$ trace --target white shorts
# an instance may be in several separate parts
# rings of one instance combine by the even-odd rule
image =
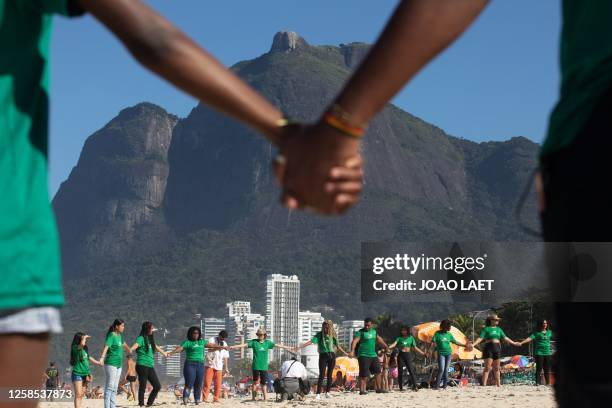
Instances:
[[[35,307],[9,312],[0,311],[0,334],[24,333],[28,334],[49,333],[61,333],[62,329],[59,309],[54,307]]]

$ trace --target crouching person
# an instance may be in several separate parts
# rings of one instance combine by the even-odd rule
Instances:
[[[302,400],[309,391],[310,386],[309,384],[307,371],[304,365],[295,358],[286,361],[281,365],[280,376],[274,383],[275,392],[281,401],[287,400],[291,400],[295,398]]]

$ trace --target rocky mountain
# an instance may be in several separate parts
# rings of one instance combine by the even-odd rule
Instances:
[[[353,318],[383,310],[403,311],[410,320],[445,313],[443,307],[401,309],[359,303],[359,257],[361,241],[529,240],[514,220],[515,205],[535,166],[538,145],[521,136],[505,142],[476,143],[447,135],[443,130],[389,104],[372,123],[363,144],[366,180],[362,202],[344,217],[332,218],[289,212],[277,203],[278,191],[269,167],[274,151],[266,141],[247,128],[200,104],[182,120],[153,105],[145,103],[126,109],[87,140],[78,163],[53,200],[61,236],[68,303],[64,317],[68,332],[84,323],[78,312],[87,309],[88,321],[110,321],[120,315],[133,320],[152,319],[166,327],[184,327],[193,313],[220,314],[226,302],[236,299],[250,299],[262,312],[265,277],[268,273],[298,274],[302,280],[302,308],[333,310],[334,316]],[[338,91],[350,73],[367,52],[367,44],[357,43],[335,46],[313,46],[294,33],[276,33],[269,53],[234,65],[233,70],[292,118],[314,120]],[[536,226],[536,211],[531,199],[524,210],[526,223]]]

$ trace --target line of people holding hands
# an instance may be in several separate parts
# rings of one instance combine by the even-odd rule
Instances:
[[[108,329],[100,358],[96,359],[89,354],[87,343],[90,336],[80,332],[75,334],[71,347],[72,380],[75,393],[74,408],[80,408],[84,391],[83,384],[91,381],[90,362],[105,368],[104,408],[116,407],[116,396],[120,381],[124,350],[131,359],[136,352],[135,376],[129,370],[125,380],[135,389],[134,382],[138,379],[138,406],[145,406],[145,393],[147,383],[151,383],[152,389],[146,402],[147,407],[153,405],[161,386],[154,367],[154,353],[158,352],[165,357],[185,352],[183,400],[186,404],[193,389],[195,403],[200,404],[202,396],[207,397],[214,380],[214,402],[219,400],[222,377],[228,370],[229,351],[244,348],[252,349],[253,401],[257,396],[259,384],[265,401],[267,397],[266,379],[269,366],[269,351],[276,347],[294,353],[307,346],[317,345],[319,356],[319,376],[317,385],[316,398],[321,398],[321,393],[328,397],[333,380],[332,373],[336,365],[336,352],[358,358],[360,383],[360,395],[366,395],[368,379],[373,375],[377,394],[388,392],[382,384],[381,367],[376,348],[388,351],[396,348],[399,386],[400,391],[404,390],[403,372],[405,367],[411,379],[411,389],[418,390],[412,352],[425,356],[429,354],[417,347],[417,342],[409,327],[402,327],[398,336],[389,344],[375,331],[373,319],[366,318],[362,329],[355,332],[349,351],[345,351],[340,344],[331,319],[323,322],[321,330],[308,341],[300,345],[290,346],[277,343],[268,338],[265,330],[261,327],[256,333],[257,338],[230,347],[227,343],[227,332],[223,329],[218,336],[203,340],[200,328],[196,326],[188,328],[186,339],[171,351],[166,351],[157,344],[154,337],[155,328],[149,320],[142,323],[141,330],[133,345],[129,346],[123,339],[125,323],[122,319],[116,319]],[[499,325],[500,319],[497,315],[489,315],[485,321],[485,325],[476,341],[462,343],[453,337],[450,320],[443,320],[438,331],[432,336],[432,344],[438,361],[438,373],[434,387],[444,389],[448,383],[448,373],[452,355],[451,343],[470,351],[483,342],[484,369],[481,384],[487,385],[489,375],[493,372],[496,386],[501,385],[500,374],[501,341],[518,347],[534,341],[534,354],[536,361],[536,382],[538,383],[543,370],[546,384],[550,384],[551,352],[550,344],[552,333],[546,320],[540,321],[537,330],[530,336],[519,342],[513,340],[507,336]],[[206,353],[207,358],[206,365],[204,359]]]

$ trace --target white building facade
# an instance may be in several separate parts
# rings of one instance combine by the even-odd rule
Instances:
[[[266,327],[269,339],[275,342],[289,346],[296,346],[298,342],[300,333],[299,320],[300,282],[296,275],[288,276],[278,274],[272,274],[267,276],[266,287]],[[283,360],[287,358],[287,353],[280,349],[274,348],[272,355],[272,360]]]

